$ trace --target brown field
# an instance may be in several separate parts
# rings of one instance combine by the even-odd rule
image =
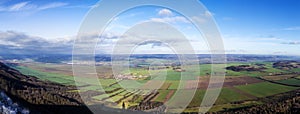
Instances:
[[[241,85],[245,85],[257,83],[263,82],[262,80],[252,77],[245,76],[243,77],[226,77],[225,81],[224,82],[224,87],[229,87]]]
[[[240,85],[244,85],[256,83],[263,82],[263,81],[256,78],[246,76],[242,77],[231,77],[229,76],[225,78],[223,85],[223,87],[231,87]],[[186,81],[185,85],[185,89],[206,89],[208,87],[209,81],[209,77],[205,76],[201,77],[199,77],[199,82],[195,80]]]
[[[156,88],[167,89],[170,85],[170,83],[164,83],[163,81],[155,80],[150,80],[152,81],[148,81],[145,85],[144,83],[143,87],[140,88],[145,89],[158,89]]]
[[[73,76],[72,65],[62,64],[48,64],[32,63],[23,63],[19,65],[40,71],[52,73],[68,75],[69,76]],[[109,67],[105,66],[96,66],[96,70],[98,77],[105,78],[113,78],[112,71],[113,70]]]
[[[276,75],[274,76],[263,76],[262,78],[264,79],[273,81],[284,80],[292,78],[297,77],[297,75]]]
[[[54,73],[67,75],[71,76],[73,75],[72,66],[73,65],[69,65],[55,64],[46,64],[30,63],[24,63],[26,64],[21,64],[21,66],[23,66],[33,69],[44,72]]]
[[[173,95],[175,92],[174,90],[171,90],[166,97],[164,102],[170,101],[169,100]]]

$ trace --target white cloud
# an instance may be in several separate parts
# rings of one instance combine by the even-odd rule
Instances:
[[[282,30],[291,31],[295,31],[300,30],[300,27],[288,27],[290,28],[285,28]]]
[[[72,45],[72,40],[68,39],[69,40],[59,41],[51,41],[41,37],[39,37],[27,35],[23,33],[13,31],[1,32],[0,30],[0,53],[6,53],[25,54],[29,54],[48,53],[71,53]]]
[[[166,17],[173,16],[172,10],[171,12],[169,9],[163,9],[161,10],[160,10],[158,14],[163,17],[165,17],[168,16]]]
[[[49,9],[61,7],[68,5],[67,3],[59,2],[54,2],[46,4],[42,4],[40,5],[34,4],[28,1],[24,2],[22,2],[14,4],[15,5],[7,6],[0,6],[0,11],[8,12],[12,12],[29,11],[39,11]]]
[[[48,40],[45,38],[33,36],[28,35],[23,33],[13,31],[1,32],[0,30],[0,53],[30,54],[46,53],[50,54],[55,53],[62,53],[67,54],[72,52],[74,36],[67,37],[61,38],[57,38],[57,40]],[[279,39],[275,37],[257,38],[243,37],[238,37],[230,36],[230,38],[227,37],[222,40],[224,40],[225,48],[227,54],[235,54],[239,53],[241,54],[245,53],[262,54],[271,54],[279,52],[285,52],[288,54],[293,54],[294,52],[300,44],[300,41],[289,41],[283,42],[283,39]],[[137,38],[155,37],[153,36],[146,36],[143,34],[131,34],[130,36],[126,36],[120,37],[125,42],[121,42],[124,47],[132,45],[139,45],[140,47],[138,51],[136,51],[140,53],[155,52],[165,53],[169,49],[163,43],[156,41],[150,41],[141,43]],[[183,46],[190,42],[192,46],[194,46],[195,51],[199,53],[205,53],[209,52],[209,48],[206,47],[205,41],[196,41],[188,40],[186,41],[175,37],[171,35],[170,37],[163,37],[162,41],[167,42],[173,46],[179,47],[179,49],[187,49]],[[99,42],[96,48],[97,52],[104,53],[111,53],[115,44],[118,41],[119,35],[114,33],[105,33],[102,38],[104,39],[101,43]],[[98,33],[91,33],[81,37],[87,42],[85,43],[90,43],[94,41],[93,39],[98,38]],[[165,51],[157,51],[159,50],[167,50]],[[286,44],[288,46],[282,46]],[[91,42],[88,41],[91,40]]]
[[[200,24],[208,22],[212,16],[216,15],[215,14],[211,12],[207,11],[205,11],[205,12],[201,14],[198,16],[193,16],[192,19],[198,23],[202,23]]]
[[[149,20],[157,22],[174,23],[180,22],[183,23],[191,23],[184,17],[180,16],[176,16],[174,17],[170,17],[156,18],[152,18]]]
[[[264,41],[274,41],[272,42],[278,41],[282,41],[282,39],[275,37],[268,37],[264,38],[259,38],[259,40]]]
[[[9,11],[19,11],[26,7],[26,4],[27,6],[29,2],[20,2],[22,3],[18,3],[14,5],[9,8]]]
[[[300,42],[298,41],[290,41],[288,42],[284,42],[281,44],[294,45],[300,45]]]
[[[185,17],[181,16],[175,16],[171,10],[167,9],[162,9],[158,11],[158,15],[162,17],[152,18],[151,17],[150,21],[158,22],[171,23],[178,23],[176,22],[185,23],[190,23]]]
[[[198,23],[203,23],[207,22],[207,19],[205,18],[202,17],[204,16],[195,16],[191,18]]]
[[[44,10],[54,8],[65,6],[67,5],[67,3],[57,2],[53,2],[55,3],[50,3],[39,7],[38,9],[40,10]]]
[[[209,17],[211,17],[215,15],[215,14],[209,11],[205,11],[204,16]]]
[[[0,12],[3,11],[7,10],[3,7],[1,6],[0,6]]]
[[[73,49],[74,41],[75,40],[77,36],[71,36],[52,39],[48,39],[46,38],[29,35],[28,35],[24,33],[13,31],[8,31],[4,32],[0,31],[0,54],[6,53],[7,55],[8,53],[15,54],[45,54],[43,53],[52,54],[71,54]],[[104,33],[101,38],[103,39],[100,44],[103,46],[97,50],[99,51],[97,52],[106,53],[111,49],[114,42],[117,37],[118,39],[118,35],[114,33]],[[81,47],[90,47],[90,45],[98,41],[100,37],[98,32],[89,32],[91,33],[84,34],[79,37],[83,40],[77,40],[79,43],[80,41],[79,46],[82,45]]]
[[[223,40],[224,41],[225,49],[228,50],[245,50],[247,54],[274,54],[278,52],[286,52],[286,54],[297,55],[299,55],[299,52],[296,51],[300,43],[299,41],[289,41],[289,40],[270,35],[270,36],[239,36],[234,35],[232,36],[228,35],[230,36],[225,36]]]
[[[191,23],[186,17],[182,16],[175,16],[172,11],[171,11],[167,9],[161,9],[163,10],[159,10],[158,15],[162,16],[161,17],[153,18],[150,19],[150,21],[160,22],[171,23]],[[192,19],[197,22],[202,23],[203,23],[207,22],[207,18],[208,19],[215,15],[214,13],[207,11],[204,12],[198,16],[193,16]]]

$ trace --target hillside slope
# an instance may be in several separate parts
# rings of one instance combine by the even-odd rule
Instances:
[[[34,77],[24,75],[17,71],[9,67],[2,63],[0,63],[0,89],[6,93],[15,101],[28,108],[29,108],[30,112],[35,113],[87,113],[91,113],[88,108],[83,105],[79,95],[76,93],[71,93],[67,91],[77,89],[71,86],[66,86],[50,82],[45,81],[41,81]]]

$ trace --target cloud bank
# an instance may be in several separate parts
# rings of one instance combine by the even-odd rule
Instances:
[[[0,54],[57,54],[65,54],[70,53],[72,49],[72,45],[73,41],[71,39],[57,40],[48,40],[44,38],[33,36],[27,35],[24,33],[12,31],[7,31],[5,32],[0,32]]]
[[[21,32],[11,31],[0,32],[0,54],[30,54],[28,55],[35,54],[72,54],[73,47],[74,41],[76,38],[76,36],[65,37],[52,39],[48,39],[41,37],[29,35],[26,34]],[[104,40],[101,40],[102,48],[98,51],[101,53],[106,53],[105,50],[106,49],[112,48],[113,41],[110,40],[114,40],[118,38],[117,34],[110,33],[106,33],[100,37]],[[94,39],[100,38],[98,33],[89,33],[82,37],[88,43],[91,41],[95,41]],[[105,49],[101,50],[104,45]]]
[[[29,1],[23,1],[25,2],[20,2],[12,5],[6,6],[0,6],[0,12],[12,12],[29,11],[38,11],[50,9],[55,8],[66,6],[68,5],[68,3],[60,2],[55,2],[44,4],[37,5],[37,4],[32,3]]]

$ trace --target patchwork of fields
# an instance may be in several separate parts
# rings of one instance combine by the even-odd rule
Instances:
[[[108,68],[99,67],[97,72],[100,73],[99,80],[103,89],[100,89],[98,85],[94,85],[85,83],[95,79],[84,78],[80,79],[76,82],[80,85],[81,91],[69,91],[72,92],[76,92],[95,91],[100,93],[90,98],[116,108],[121,108],[123,103],[125,103],[127,108],[136,106],[141,104],[141,102],[147,103],[148,102],[159,102],[163,103],[168,102],[179,89],[185,93],[193,93],[193,89],[196,89],[194,97],[185,112],[190,112],[197,111],[203,98],[208,84],[210,71],[211,71],[211,65],[205,64],[200,66],[200,73],[194,73],[189,77],[181,80],[180,72],[176,72],[172,70],[167,70],[167,75],[165,80],[160,80],[160,77],[154,77],[154,80],[147,79],[141,80],[124,80],[118,81],[111,78],[100,78],[113,74],[109,71],[104,73],[103,70]],[[298,75],[269,75],[276,72],[287,73],[292,72],[274,68],[270,62],[264,62],[266,68],[263,72],[257,71],[250,72],[246,71],[236,72],[228,70],[226,72],[226,76],[221,93],[211,110],[212,111],[218,111],[230,108],[234,108],[259,104],[263,103],[255,100],[257,99],[294,90],[300,88],[300,79]],[[75,85],[74,77],[72,75],[71,67],[66,65],[53,64],[43,65],[37,63],[35,64],[15,66],[14,68],[27,75],[35,76],[42,80],[47,80],[66,85]],[[139,69],[130,69],[135,73],[139,75],[147,75],[147,71]],[[136,87],[133,83],[137,82],[146,85],[142,87]],[[240,65],[240,63],[231,63],[226,66],[233,65]],[[151,85],[157,85],[159,84],[163,85],[158,88]],[[184,102],[179,99],[175,102],[177,103]],[[127,86],[125,87],[119,84],[120,83],[121,83]],[[127,71],[123,73],[129,73]]]

